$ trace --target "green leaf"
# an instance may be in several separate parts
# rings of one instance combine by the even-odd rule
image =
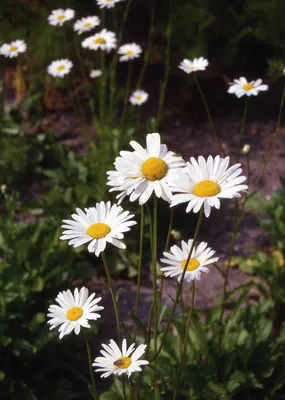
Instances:
[[[136,325],[144,334],[146,337],[148,334],[148,332],[146,327],[143,322],[137,315],[133,313],[129,313],[130,318],[133,320]]]

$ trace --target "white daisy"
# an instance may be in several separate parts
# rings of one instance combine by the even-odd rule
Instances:
[[[131,95],[129,99],[130,103],[134,105],[141,105],[147,101],[149,96],[145,91],[141,90],[135,90]]]
[[[83,48],[87,48],[91,50],[96,50],[100,49],[108,52],[117,47],[117,41],[116,36],[114,32],[108,31],[104,28],[101,32],[97,33],[94,35],[85,39],[81,44]]]
[[[53,10],[49,16],[48,19],[48,23],[51,25],[55,26],[57,25],[62,26],[64,22],[65,22],[74,18],[75,12],[73,9],[68,8],[66,9],[61,9]]]
[[[209,64],[208,60],[202,57],[198,57],[200,58],[194,58],[193,62],[192,60],[185,59],[180,63],[179,68],[181,69],[188,74],[193,72],[205,70],[206,68]]]
[[[135,43],[129,43],[131,44],[126,44],[119,47],[118,52],[119,56],[120,54],[121,56],[119,59],[119,61],[125,61],[132,60],[139,57],[142,52],[142,50],[141,46],[140,46]]]
[[[260,91],[267,91],[268,89],[268,85],[262,84],[262,80],[260,79],[259,79],[255,81],[247,81],[245,77],[242,77],[238,79],[233,80],[235,81],[231,83],[227,93],[234,94],[239,98],[245,95],[250,96],[257,96]]]
[[[170,183],[171,190],[180,193],[172,195],[172,201],[171,206],[186,202],[189,202],[185,212],[190,212],[192,209],[195,214],[204,206],[204,211],[207,218],[210,215],[211,207],[220,208],[220,198],[236,198],[241,197],[239,191],[246,191],[249,187],[245,184],[241,184],[246,180],[246,176],[239,176],[242,172],[240,164],[236,164],[229,168],[229,157],[221,158],[219,155],[214,158],[210,155],[207,160],[200,155],[197,162],[192,156],[183,171],[179,170],[176,173],[176,177]]]
[[[6,57],[13,58],[18,56],[20,52],[21,53],[22,53],[26,52],[27,48],[27,47],[26,43],[22,40],[15,40],[8,44],[3,44],[0,48],[0,54]]]
[[[87,16],[89,17],[81,18],[81,19],[76,21],[74,25],[74,31],[78,32],[78,34],[82,34],[83,32],[87,32],[91,30],[100,24],[100,19],[96,16]]]
[[[147,346],[143,344],[139,345],[135,351],[135,343],[131,344],[128,349],[126,339],[123,340],[122,345],[122,352],[114,340],[111,339],[109,345],[102,344],[103,350],[100,351],[103,357],[97,357],[92,365],[99,368],[95,369],[95,372],[104,372],[100,377],[105,378],[113,374],[116,375],[121,375],[125,373],[130,377],[133,372],[142,371],[141,366],[149,364],[149,362],[145,360],[138,360],[144,353]]]
[[[184,160],[180,157],[175,156],[173,152],[167,150],[167,145],[161,145],[160,135],[157,132],[152,134],[148,134],[146,139],[147,147],[145,149],[135,141],[131,141],[130,144],[135,151],[120,151],[121,157],[117,157],[114,164],[117,171],[107,171],[108,179],[107,185],[112,186],[110,191],[118,191],[122,192],[117,197],[120,203],[126,196],[130,196],[130,202],[139,199],[139,204],[141,205],[148,201],[154,191],[157,197],[161,197],[170,203],[172,194],[168,184],[171,174],[176,170],[185,166]]]
[[[57,60],[52,62],[48,67],[47,70],[49,74],[55,77],[59,77],[61,78],[68,74],[73,66],[73,64],[70,60],[66,59],[60,59],[62,60]]]
[[[73,245],[73,247],[77,247],[86,243],[90,242],[87,248],[89,252],[94,252],[96,256],[99,256],[100,252],[104,251],[107,243],[108,242],[119,248],[124,249],[127,247],[119,240],[124,238],[123,232],[129,231],[131,226],[135,225],[137,223],[130,219],[134,216],[127,211],[123,211],[123,208],[115,204],[111,206],[110,202],[104,203],[103,201],[96,204],[95,207],[85,208],[85,212],[78,208],[76,208],[77,214],[72,214],[73,220],[63,220],[64,224],[61,228],[65,228],[60,239],[69,241],[69,245]]]
[[[88,297],[88,288],[82,287],[80,291],[76,288],[73,295],[70,290],[60,292],[55,300],[60,305],[51,305],[48,310],[49,311],[48,315],[51,319],[47,321],[51,330],[60,326],[58,331],[60,332],[59,339],[75,330],[74,331],[77,336],[80,331],[81,327],[90,328],[88,320],[96,320],[101,317],[97,312],[102,310],[105,308],[97,305],[97,303],[101,301],[101,297],[95,298],[95,293],[93,293]]]
[[[97,5],[102,9],[103,8],[113,8],[117,2],[121,1],[123,0],[96,0]]]
[[[175,245],[170,248],[170,253],[166,252],[163,253],[164,257],[160,261],[168,266],[161,268],[161,269],[166,277],[177,277],[179,282],[180,282],[192,245],[193,241],[194,240],[190,239],[187,244],[185,241],[181,241],[181,247]],[[205,266],[218,261],[218,257],[211,258],[216,253],[211,248],[207,248],[207,243],[202,242],[196,247],[194,247],[188,264],[184,278],[188,282],[195,279],[200,280],[201,272],[209,273],[209,269],[205,267]]]
[[[93,69],[90,71],[90,75],[89,73],[90,78],[96,78],[101,76],[102,75],[102,71],[98,69],[97,70]]]

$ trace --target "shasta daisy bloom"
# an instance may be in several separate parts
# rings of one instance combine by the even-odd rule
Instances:
[[[100,24],[100,19],[96,16],[87,16],[89,17],[81,18],[81,19],[76,21],[74,25],[74,31],[78,32],[78,34],[82,34],[83,32],[87,32],[91,30]]]
[[[147,146],[145,150],[141,145],[134,141],[130,142],[131,147],[136,151],[120,151],[120,157],[117,157],[114,164],[117,171],[107,171],[108,179],[107,185],[112,186],[109,192],[116,191],[122,192],[117,197],[119,204],[126,196],[130,196],[130,202],[139,199],[139,204],[141,205],[148,201],[154,191],[157,197],[161,197],[166,201],[170,202],[172,194],[168,184],[171,174],[179,168],[185,167],[185,163],[182,157],[178,157],[172,152],[168,150],[166,145],[162,144],[158,133],[147,134],[146,142]]]
[[[98,69],[97,70],[93,69],[90,71],[90,75],[89,73],[90,78],[96,78],[101,76],[102,75],[102,71]]]
[[[74,18],[75,13],[73,9],[68,8],[66,9],[61,9],[53,10],[51,14],[49,15],[48,19],[48,23],[51,25],[55,26],[57,25],[62,26],[64,22],[65,22]]]
[[[149,96],[148,93],[142,90],[137,90],[133,92],[130,97],[129,100],[132,105],[141,105],[147,101]]]
[[[211,207],[220,208],[220,198],[236,198],[241,197],[239,191],[246,191],[249,187],[245,184],[241,184],[246,180],[246,176],[240,176],[242,170],[240,167],[241,164],[236,164],[228,168],[229,164],[229,157],[223,158],[219,156],[213,157],[209,156],[207,160],[199,155],[198,162],[192,156],[184,169],[176,172],[176,178],[171,181],[170,186],[172,191],[180,193],[172,195],[172,200],[171,207],[181,203],[188,202],[186,213],[192,210],[196,214],[203,206],[206,217],[210,216]]]
[[[26,52],[27,48],[27,47],[26,43],[22,40],[15,40],[8,44],[3,44],[0,48],[0,54],[6,57],[13,58],[18,56],[20,52],[21,53],[22,53]]]
[[[126,247],[120,240],[124,237],[123,233],[129,231],[131,226],[135,225],[137,223],[130,219],[134,216],[127,211],[123,211],[123,208],[114,203],[112,207],[110,202],[104,203],[103,201],[96,204],[95,207],[85,208],[85,212],[78,208],[76,210],[77,214],[72,214],[73,220],[63,220],[64,224],[61,227],[65,229],[60,239],[63,240],[68,240],[69,245],[77,247],[89,242],[88,247],[88,252],[94,252],[96,256],[99,256],[100,252],[104,251],[107,243],[108,242],[121,249],[125,249]]]
[[[119,59],[119,61],[125,61],[132,60],[139,57],[142,52],[142,50],[141,46],[140,46],[135,43],[129,43],[131,44],[126,44],[119,47],[118,52],[119,56],[120,54],[121,56]]]
[[[190,239],[187,244],[185,241],[181,241],[181,247],[175,245],[170,248],[170,253],[166,252],[163,253],[164,257],[160,261],[167,265],[161,269],[166,277],[176,277],[180,283],[182,277],[193,241],[194,240]],[[212,257],[216,253],[211,248],[207,248],[207,243],[201,242],[197,247],[193,247],[193,250],[185,272],[184,278],[188,283],[192,280],[200,280],[201,272],[209,273],[209,269],[204,266],[214,263],[218,261],[218,257]]]
[[[69,74],[70,71],[73,66],[73,64],[70,60],[66,59],[60,59],[62,60],[57,60],[52,62],[48,67],[47,70],[49,74],[55,77],[59,77],[62,78],[66,75]]]
[[[126,339],[123,340],[122,345],[122,351],[115,342],[115,341],[111,339],[109,345],[102,344],[103,350],[100,351],[103,357],[98,357],[94,360],[93,367],[100,367],[96,369],[95,368],[95,372],[104,372],[100,377],[105,378],[113,374],[118,375],[127,374],[129,378],[133,372],[142,371],[141,367],[150,363],[146,360],[139,359],[144,353],[147,346],[143,344],[139,345],[135,350],[135,343],[131,344],[128,349]]]
[[[194,58],[193,62],[192,60],[185,59],[180,63],[179,68],[181,69],[188,74],[193,72],[205,70],[206,68],[209,64],[208,60],[202,57],[198,57],[200,58]]]
[[[235,81],[231,83],[227,93],[234,94],[239,98],[245,95],[250,96],[257,96],[260,91],[267,91],[268,89],[268,85],[262,84],[262,80],[260,79],[259,79],[255,81],[254,80],[249,82],[245,77],[242,77],[238,79],[233,80]]]
[[[113,8],[117,2],[118,2],[123,0],[96,0],[97,4],[101,9],[104,8]]]
[[[104,28],[101,32],[97,33],[94,35],[85,39],[81,44],[83,48],[87,48],[91,50],[96,50],[100,49],[108,52],[117,47],[117,41],[116,36],[114,32],[108,31]]]
[[[96,320],[102,316],[97,313],[105,308],[98,305],[102,297],[95,298],[95,293],[93,293],[88,297],[89,292],[87,288],[83,287],[79,290],[76,288],[73,295],[70,290],[60,292],[55,300],[59,305],[51,305],[48,310],[49,311],[48,315],[51,319],[47,321],[51,329],[57,328],[59,325],[59,339],[75,330],[74,331],[77,336],[80,331],[81,327],[90,328],[88,321],[91,320]]]

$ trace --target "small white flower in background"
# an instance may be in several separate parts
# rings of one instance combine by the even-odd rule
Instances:
[[[114,32],[108,31],[104,28],[101,32],[97,33],[96,34],[85,39],[81,44],[83,48],[87,48],[91,50],[96,50],[100,49],[108,52],[117,47],[117,41],[116,36]]]
[[[102,9],[103,8],[112,8],[114,7],[116,3],[121,1],[123,0],[96,0],[97,5]]]
[[[136,151],[120,151],[120,157],[117,157],[114,164],[117,171],[107,171],[108,179],[107,185],[112,186],[109,192],[116,191],[122,192],[117,197],[119,204],[126,196],[130,196],[130,201],[134,201],[139,200],[139,204],[141,205],[148,201],[153,191],[157,197],[161,197],[166,201],[170,202],[172,194],[168,183],[172,173],[178,169],[184,167],[185,163],[182,157],[175,156],[175,153],[168,151],[167,146],[161,143],[160,135],[157,133],[147,134],[146,143],[146,150],[138,143],[134,141],[130,142],[131,147]]]
[[[87,32],[91,30],[100,24],[100,19],[96,16],[87,16],[89,17],[81,18],[81,19],[76,21],[74,25],[74,31],[78,32],[78,34],[82,34],[83,32]]]
[[[82,287],[80,291],[76,288],[73,295],[70,290],[64,291],[59,293],[55,300],[60,305],[51,305],[48,310],[48,315],[51,319],[46,322],[51,325],[49,329],[53,329],[59,326],[59,339],[75,330],[74,331],[77,336],[80,331],[81,327],[90,328],[88,321],[91,320],[96,320],[101,317],[97,312],[102,310],[105,308],[97,305],[100,301],[102,297],[95,298],[95,293],[93,293],[88,297],[88,288]]]
[[[102,71],[98,69],[97,70],[93,69],[90,71],[90,75],[89,73],[90,78],[96,78],[101,76],[102,75]]]
[[[250,96],[257,96],[260,91],[267,91],[268,89],[268,85],[262,84],[262,80],[260,79],[259,79],[255,81],[247,81],[245,77],[242,77],[238,79],[233,80],[235,81],[231,83],[227,93],[234,94],[239,98],[245,95]]]
[[[206,69],[206,68],[209,64],[208,60],[202,57],[198,57],[200,58],[194,58],[193,62],[192,60],[185,59],[180,63],[179,68],[181,69],[188,74],[194,72],[198,71],[202,71]]]
[[[243,155],[245,155],[249,153],[250,151],[250,145],[249,144],[245,144],[243,147],[242,152]]]
[[[132,105],[141,105],[147,101],[149,96],[148,93],[142,90],[137,90],[133,92],[130,97],[129,100]]]
[[[229,157],[223,158],[219,156],[213,157],[209,156],[207,160],[200,155],[197,162],[192,156],[183,170],[176,170],[176,176],[170,183],[170,189],[174,192],[179,192],[179,194],[173,194],[171,207],[188,201],[186,212],[192,211],[196,213],[204,206],[205,217],[209,217],[211,211],[211,207],[220,208],[220,198],[237,198],[241,197],[239,192],[248,190],[248,186],[242,183],[248,178],[241,176],[242,170],[240,167],[241,164],[236,164],[228,168],[229,162]]]
[[[120,54],[121,56],[119,59],[119,61],[125,61],[132,60],[139,57],[142,52],[142,50],[141,46],[140,46],[135,43],[129,43],[131,44],[126,44],[119,47],[118,52],[119,56]]]
[[[162,254],[166,257],[159,260],[163,263],[167,265],[161,269],[166,277],[177,277],[178,281],[180,282],[187,260],[190,250],[192,246],[193,240],[189,239],[187,244],[185,241],[181,241],[181,247],[175,245],[170,248],[170,253],[166,252]],[[209,269],[204,266],[217,262],[219,258],[217,257],[211,258],[216,253],[211,248],[207,248],[207,243],[201,242],[198,246],[193,248],[190,260],[189,260],[184,278],[188,283],[192,280],[200,280],[201,272],[209,273]]]
[[[180,240],[181,238],[181,233],[179,231],[172,229],[171,232],[171,234],[174,240]]]
[[[59,77],[61,78],[68,74],[73,66],[73,64],[70,60],[66,59],[60,59],[62,60],[57,60],[52,62],[48,67],[47,70],[49,74],[55,77]]]
[[[3,44],[0,48],[0,54],[6,57],[13,58],[18,56],[20,52],[21,53],[22,53],[26,52],[27,48],[25,41],[21,40],[15,40],[8,44]]]
[[[121,249],[125,249],[126,247],[120,240],[124,238],[123,233],[129,231],[131,226],[135,225],[136,221],[130,220],[134,216],[116,204],[111,205],[110,201],[106,203],[102,202],[96,204],[95,207],[85,208],[85,212],[78,208],[76,208],[77,214],[72,214],[73,220],[63,220],[64,224],[61,227],[65,229],[60,239],[63,240],[68,240],[68,244],[77,247],[89,242],[87,249],[97,256],[104,250],[108,242]]]
[[[112,374],[117,375],[127,374],[129,378],[132,373],[142,371],[141,367],[150,363],[148,361],[139,359],[144,353],[147,346],[143,344],[139,345],[135,350],[135,343],[131,344],[128,349],[126,339],[123,340],[122,345],[122,351],[115,342],[115,341],[111,339],[109,345],[102,344],[103,350],[100,351],[103,357],[98,357],[94,360],[93,367],[100,367],[96,369],[95,368],[95,372],[104,372],[101,376],[102,378],[106,378]]]
[[[65,22],[74,18],[75,13],[73,9],[68,8],[66,9],[61,9],[53,10],[49,16],[48,19],[48,23],[51,25],[55,26],[57,25],[62,26],[64,23]]]

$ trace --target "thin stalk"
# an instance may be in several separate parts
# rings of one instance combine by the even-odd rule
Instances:
[[[127,79],[126,90],[126,94],[124,98],[123,110],[121,122],[121,130],[125,129],[124,128],[127,111],[128,107],[128,103],[130,88],[131,84],[132,68],[132,61],[129,62]]]
[[[116,320],[118,333],[118,340],[121,346],[122,342],[121,329],[120,322],[118,306],[116,300],[114,292],[112,285],[112,281],[110,269],[109,269],[107,261],[105,254],[104,250],[101,254],[103,263],[107,277],[108,285],[111,296],[113,303]]]
[[[195,292],[195,282],[193,279],[192,284],[192,289],[191,304],[188,315],[186,326],[185,334],[183,343],[182,354],[181,362],[178,373],[177,389],[175,391],[173,396],[173,400],[175,400],[177,395],[177,391],[179,388],[181,374],[183,370],[184,364],[187,356],[186,351],[187,342],[189,330],[191,322],[194,304]]]
[[[243,114],[240,128],[239,135],[239,144],[238,161],[239,161],[242,149],[242,144],[245,128],[245,123],[247,115],[248,110],[249,98],[247,95],[245,102],[245,105]]]
[[[218,146],[223,156],[227,155],[226,154],[220,139],[217,133],[217,131],[212,118],[210,112],[207,102],[201,87],[197,77],[195,73],[194,74],[194,80],[195,82],[202,99],[205,109],[208,119],[212,129],[214,135]]]
[[[204,212],[204,208],[202,207],[201,207],[193,239],[193,241],[186,262],[181,278],[181,279],[177,288],[176,296],[173,304],[167,324],[164,334],[159,347],[156,353],[150,361],[151,362],[153,362],[157,357],[160,353],[162,349],[168,333],[169,328],[171,324],[175,310],[179,300],[182,290],[184,279],[187,269],[189,263],[193,252],[194,246],[196,242],[201,225],[203,217]]]
[[[100,80],[99,97],[100,118],[100,122],[103,126],[104,124],[105,115],[106,101],[106,80],[105,61],[105,55],[104,51],[101,50],[100,59],[100,67],[102,71],[103,72]]]
[[[157,272],[156,268],[157,254],[157,198],[158,197],[154,196],[153,211],[153,234],[152,257],[152,277],[153,289],[154,311],[154,331],[153,335],[154,343],[154,352],[157,353],[157,341],[158,319],[158,315],[157,292]],[[156,373],[154,370],[153,377],[153,396],[155,396],[156,380]],[[155,360],[154,363],[155,365]]]
[[[89,370],[92,384],[92,390],[90,390],[91,393],[94,400],[99,400],[99,397],[97,393],[95,384],[94,375],[92,367],[92,366],[90,347],[86,336],[84,332],[83,335],[85,342],[87,351],[88,361]]]
[[[139,301],[140,294],[141,278],[142,258],[143,252],[143,248],[144,228],[144,207],[142,204],[141,208],[141,212],[140,229],[139,251],[138,271],[137,284],[136,302],[135,305],[135,315],[138,315]],[[134,327],[134,341],[135,343],[136,335],[136,324]]]
[[[127,400],[126,393],[126,384],[125,377],[123,374],[122,379],[123,392],[123,396],[124,400]]]

